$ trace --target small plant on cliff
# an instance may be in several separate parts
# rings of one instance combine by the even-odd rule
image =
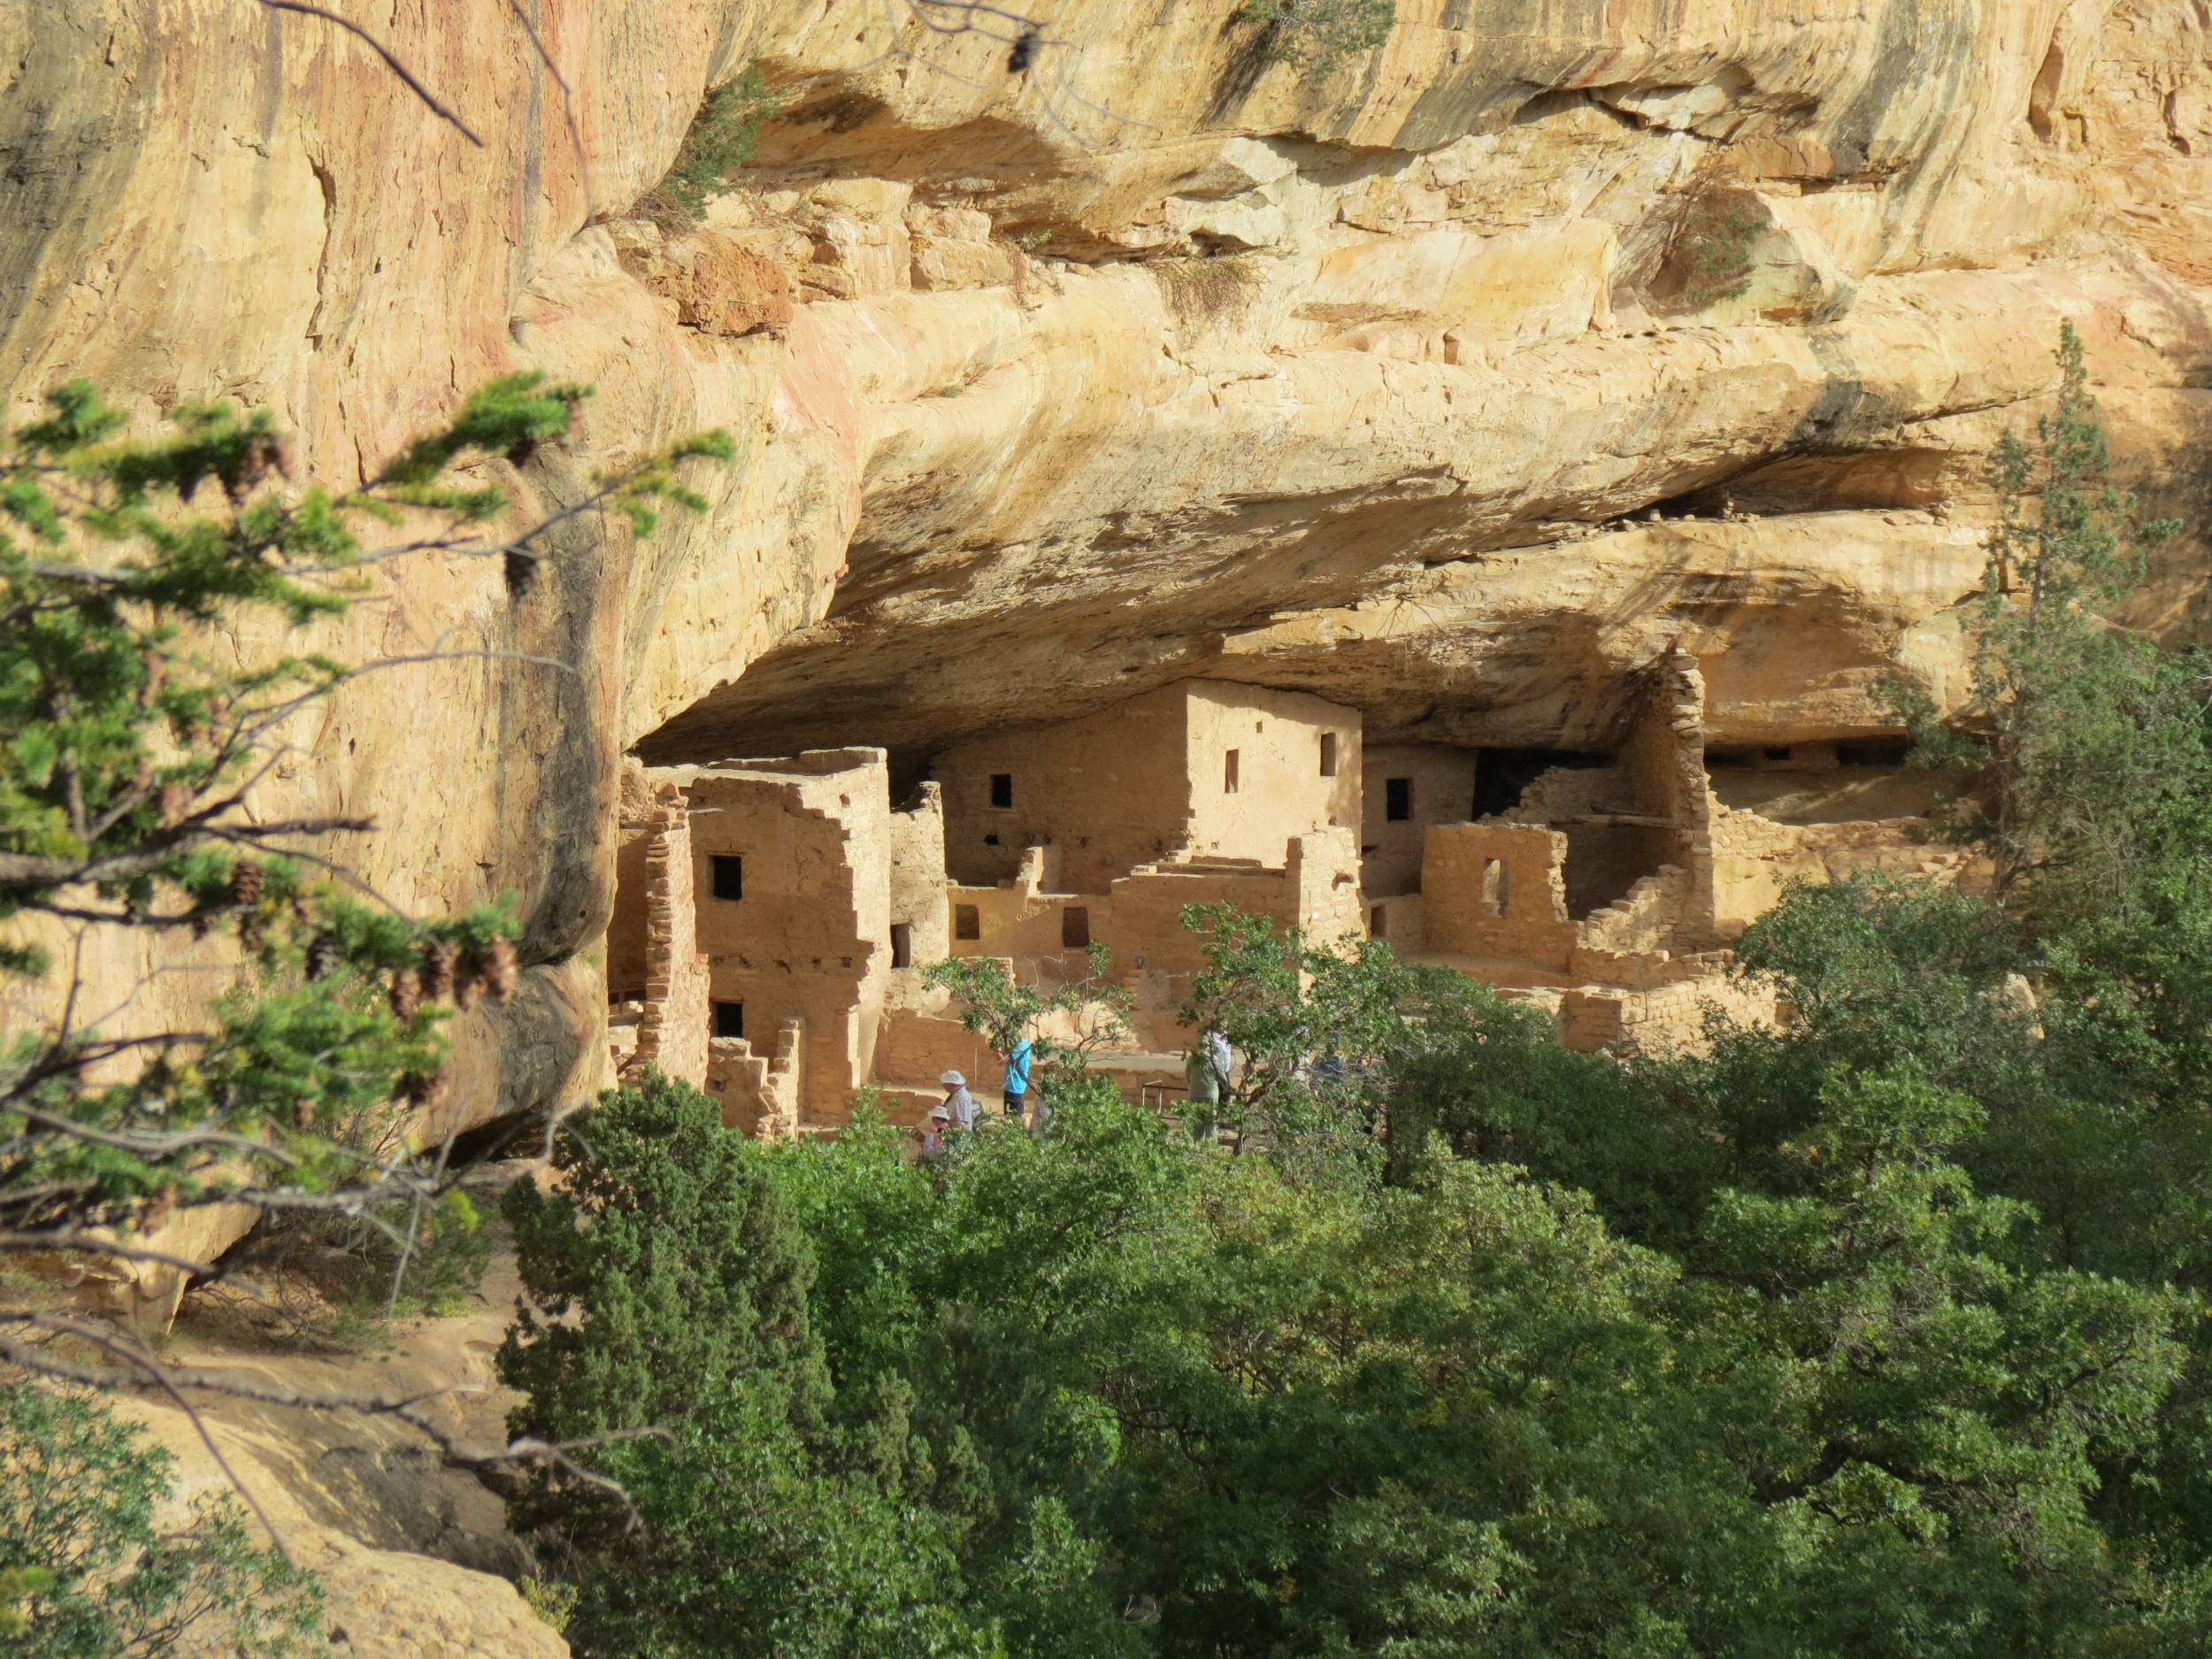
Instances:
[[[1742,297],[1749,292],[1754,266],[1751,254],[1765,227],[1759,215],[1740,203],[1723,211],[1717,206],[1707,206],[1694,214],[1682,245],[1686,251],[1687,264],[1685,294],[1692,304],[1700,308]]]
[[[1350,58],[1374,50],[1386,40],[1396,19],[1394,0],[1248,0],[1238,14],[1243,21],[1261,27],[1261,50],[1268,60],[1289,62],[1311,80],[1328,77]]]
[[[157,1529],[153,1516],[171,1496],[170,1455],[90,1395],[25,1385],[0,1400],[0,1650],[16,1659],[147,1659],[174,1653],[273,1659],[319,1648],[320,1605],[315,1585],[276,1554],[250,1543],[242,1507],[227,1497],[204,1498],[191,1508],[189,1525],[173,1532]]]
[[[44,419],[0,438],[0,982],[10,1005],[0,1058],[0,1252],[11,1257],[211,1281],[234,1271],[178,1243],[236,1228],[186,1225],[221,1204],[360,1230],[377,1242],[388,1312],[455,1201],[443,1148],[421,1145],[418,1113],[443,1090],[444,1025],[453,1006],[515,996],[520,921],[511,902],[418,921],[374,897],[344,865],[347,841],[373,826],[357,815],[288,810],[269,780],[328,698],[360,674],[440,660],[437,651],[347,667],[301,637],[370,592],[373,572],[406,557],[491,559],[511,603],[526,603],[551,552],[548,534],[588,508],[611,509],[643,534],[664,502],[704,505],[677,475],[686,457],[728,456],[721,434],[690,439],[622,470],[558,511],[513,526],[508,495],[480,477],[494,464],[518,465],[562,438],[586,389],[524,373],[491,382],[353,489],[293,488],[291,449],[269,416],[219,406],[178,410],[165,432],[141,439],[83,382],[53,392]],[[168,1367],[134,1336],[0,1283],[0,1362],[26,1373],[102,1387],[145,1383],[218,1393],[242,1386],[218,1373]],[[410,1403],[363,1396],[351,1402],[441,1432]]]
[[[750,159],[757,147],[762,129],[781,110],[781,98],[767,84],[757,65],[749,65],[738,78],[710,89],[683,140],[672,169],[633,209],[634,216],[650,219],[672,234],[680,234],[697,222],[708,196],[722,188],[729,175]]]

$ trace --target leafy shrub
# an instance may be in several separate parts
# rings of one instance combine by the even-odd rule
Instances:
[[[708,197],[724,186],[728,174],[745,165],[757,148],[762,129],[781,110],[781,97],[768,86],[757,64],[732,81],[709,90],[680,145],[674,164],[662,180],[633,207],[633,216],[649,219],[672,234],[679,234],[697,222]]]
[[[1350,58],[1375,49],[1386,42],[1395,21],[1395,0],[1248,0],[1238,14],[1242,20],[1262,27],[1261,48],[1267,59],[1290,62],[1311,80],[1325,79]]]
[[[1754,265],[1750,255],[1765,228],[1765,221],[1747,204],[1701,204],[1693,214],[1679,244],[1687,255],[1684,293],[1690,304],[1698,309],[1740,298],[1749,292]]]
[[[24,1383],[0,1401],[0,1561],[14,1578],[0,1589],[0,1651],[22,1659],[144,1659],[168,1654],[224,1654],[244,1659],[275,1659],[320,1648],[320,1593],[311,1578],[288,1566],[276,1551],[253,1546],[242,1509],[233,1498],[203,1499],[180,1532],[157,1530],[153,1516],[171,1493],[171,1457],[95,1397]]]

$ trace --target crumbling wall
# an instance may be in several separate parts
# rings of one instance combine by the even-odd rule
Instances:
[[[920,785],[909,808],[891,813],[887,904],[891,926],[907,928],[908,967],[919,970],[950,955],[942,790],[941,784],[926,781]]]
[[[1113,900],[1102,894],[1085,895],[1060,890],[1058,849],[1034,846],[1025,850],[1015,878],[990,887],[955,886],[947,890],[952,932],[948,949],[952,956],[999,957],[1009,961],[1016,979],[1025,983],[1059,983],[1085,971],[1084,946],[1069,944],[1070,910],[1081,912],[1079,932],[1094,941],[1108,937]]]
[[[1787,883],[1795,879],[1817,883],[1841,879],[1861,869],[1873,869],[1901,876],[1929,877],[1962,882],[1970,887],[1982,874],[1982,862],[1962,849],[1929,841],[1926,820],[1913,818],[1797,825],[1778,823],[1753,812],[1717,806],[1713,818],[1715,930],[1719,938],[1732,941],[1778,902]]]
[[[1746,1024],[1770,1025],[1778,1018],[1777,1002],[1771,989],[1732,976],[1725,953],[1714,953],[1685,964],[1681,976],[1655,989],[1636,989],[1609,986],[1586,986],[1567,990],[1560,999],[1560,1036],[1564,1046],[1586,1053],[1630,1044],[1645,1049],[1671,1048],[1695,1051],[1702,1046],[1706,1018],[1715,1010]]]
[[[1368,745],[1363,753],[1360,833],[1362,885],[1370,902],[1418,891],[1425,849],[1425,831],[1430,825],[1464,822],[1472,818],[1477,758],[1474,749],[1432,744]],[[1402,819],[1390,818],[1394,780],[1402,780],[1407,814]]]
[[[803,1020],[791,1018],[779,1027],[772,1056],[757,1053],[748,1039],[717,1037],[710,1039],[705,1088],[720,1104],[723,1125],[759,1139],[788,1139],[796,1135],[808,1115],[805,1094],[806,1029]]]
[[[1440,955],[1521,964],[1554,972],[1565,971],[1576,942],[1576,928],[1569,916],[1563,876],[1568,835],[1539,824],[1519,824],[1492,818],[1466,824],[1430,826],[1426,833],[1422,883],[1427,949]]]
[[[635,1044],[624,1066],[625,1071],[655,1066],[667,1076],[700,1087],[707,1078],[710,975],[707,961],[698,948],[695,871],[687,803],[682,789],[672,782],[653,788],[651,807],[641,816],[642,832],[639,837],[644,941],[643,1003]]]

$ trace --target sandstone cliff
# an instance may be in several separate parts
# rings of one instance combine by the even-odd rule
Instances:
[[[1233,0],[1062,6],[1030,68],[1010,73],[1007,45],[910,0],[520,0],[458,9],[374,0],[348,5],[482,142],[437,119],[345,32],[243,0],[0,7],[0,380],[17,414],[58,379],[91,374],[142,415],[219,396],[273,406],[320,475],[348,482],[481,378],[525,365],[596,383],[575,443],[518,481],[544,502],[574,500],[596,465],[702,425],[730,429],[742,463],[708,482],[713,511],[641,546],[595,518],[571,525],[550,579],[518,610],[484,564],[418,565],[330,642],[355,658],[457,645],[482,656],[369,678],[312,716],[267,803],[373,813],[385,827],[358,862],[395,900],[425,910],[524,895],[526,993],[464,1024],[455,1109],[466,1120],[577,1095],[598,1079],[621,755],[672,763],[858,741],[911,753],[1199,674],[1326,693],[1386,739],[1570,747],[1609,737],[1631,675],[1679,643],[1702,667],[1716,741],[1778,742],[1877,728],[1874,682],[1901,667],[1944,691],[1958,672],[1952,611],[1980,570],[1981,453],[2048,393],[2060,320],[2084,333],[2116,448],[2153,508],[2201,520],[2212,353],[2212,12],[2165,0],[1402,0],[1387,43],[1321,79],[1269,58]],[[668,167],[706,88],[757,62],[785,101],[746,183],[673,238],[628,212]],[[2203,542],[2170,546],[2131,620],[2179,638],[2208,620]]]

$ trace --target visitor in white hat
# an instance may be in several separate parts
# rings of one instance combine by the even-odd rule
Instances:
[[[941,1075],[940,1082],[948,1091],[943,1103],[954,1129],[964,1132],[973,1131],[978,1113],[978,1104],[968,1090],[964,1074],[956,1070],[948,1070]]]
[[[925,1162],[933,1162],[942,1157],[947,1150],[943,1134],[951,1117],[947,1106],[941,1103],[931,1109],[919,1130],[919,1156]]]

